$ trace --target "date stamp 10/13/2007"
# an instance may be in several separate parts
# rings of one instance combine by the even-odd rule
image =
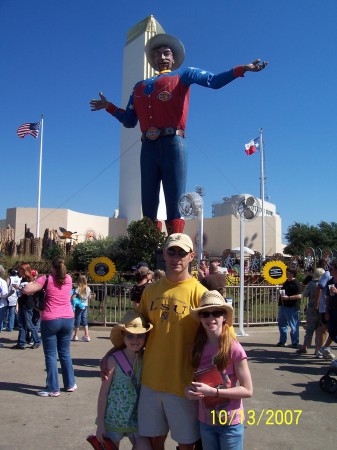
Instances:
[[[244,422],[244,417],[246,414],[246,424],[251,426],[268,425],[284,425],[288,426],[293,425],[298,425],[300,417],[303,411],[301,410],[291,410],[289,409],[285,410],[263,409],[259,412],[251,409],[245,411],[241,410],[235,410],[230,414],[225,410],[215,411],[217,410],[211,410],[212,420],[212,425],[218,425],[231,426],[235,418],[239,415],[239,422],[235,421],[235,422],[240,424]]]

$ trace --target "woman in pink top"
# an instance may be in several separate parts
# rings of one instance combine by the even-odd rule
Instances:
[[[74,373],[70,351],[70,344],[74,321],[73,316],[74,316],[70,301],[72,285],[72,279],[67,273],[63,258],[57,257],[52,260],[51,274],[49,275],[46,290],[46,305],[45,309],[41,314],[41,335],[45,357],[45,361],[47,374],[46,385],[46,390],[36,392],[40,397],[56,397],[60,395],[60,390],[58,377],[57,356],[57,352],[60,361],[64,388],[67,392],[72,392],[77,389],[75,382]],[[30,283],[24,289],[24,293],[30,295],[43,289],[46,279],[45,275]]]
[[[207,291],[202,295],[199,308],[191,308],[190,314],[192,318],[200,322],[200,326],[197,331],[192,352],[192,364],[197,370],[195,374],[196,381],[185,389],[186,396],[191,400],[199,400],[199,411],[200,433],[204,450],[243,450],[244,415],[242,399],[252,397],[253,387],[246,354],[238,341],[232,336],[230,328],[233,323],[233,308],[227,303],[218,291]]]

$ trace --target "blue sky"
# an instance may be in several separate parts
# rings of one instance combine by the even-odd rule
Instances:
[[[329,200],[334,198],[337,139],[336,27],[337,5],[336,0],[253,0],[215,0],[192,7],[191,3],[173,0],[169,2],[130,0],[126,3],[109,0],[30,0],[0,0],[0,48],[2,56],[0,126],[2,180],[0,218],[5,218],[7,207],[36,207],[39,141],[29,136],[22,140],[17,137],[16,130],[21,123],[38,121],[44,112],[43,169],[41,207],[66,208],[85,213],[110,216],[118,205],[120,124],[107,114],[90,112],[89,102],[101,89],[111,101],[121,106],[122,60],[127,30],[151,13],[168,33],[178,36],[184,43],[186,50],[185,64],[218,72],[259,58],[269,61],[269,66],[259,74],[249,73],[217,92],[192,85],[186,144],[189,154],[187,191],[194,190],[195,185],[203,185],[205,190],[205,217],[211,217],[211,204],[233,194],[248,193],[259,196],[260,155],[245,156],[244,144],[258,136],[260,127],[264,132],[266,171],[266,193],[283,219],[283,234],[294,221],[316,225],[321,221],[336,221],[336,211]]]

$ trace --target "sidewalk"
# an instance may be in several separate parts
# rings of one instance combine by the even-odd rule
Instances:
[[[59,398],[41,398],[36,395],[36,391],[44,387],[45,379],[43,349],[14,350],[9,347],[16,343],[17,332],[2,332],[0,340],[4,345],[0,350],[0,385],[1,397],[0,420],[0,449],[31,450],[70,449],[88,450],[92,447],[85,441],[86,436],[95,432],[96,403],[100,382],[98,366],[99,360],[111,346],[109,338],[110,329],[93,327],[90,331],[92,339],[90,343],[78,342],[71,343],[72,353],[78,390],[73,393],[62,392]],[[238,338],[247,352],[254,385],[254,396],[244,402],[246,415],[245,438],[245,450],[288,450],[297,449],[316,450],[322,446],[326,450],[336,449],[337,394],[327,394],[320,389],[318,382],[329,366],[329,361],[314,359],[312,354],[301,356],[297,355],[293,349],[275,347],[278,337],[277,327],[245,328],[249,335]],[[175,443],[168,438],[166,448],[172,450],[176,448]],[[119,449],[126,450],[132,447],[124,439]]]

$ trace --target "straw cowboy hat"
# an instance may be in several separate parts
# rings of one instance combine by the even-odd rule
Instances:
[[[231,326],[233,325],[233,307],[226,303],[226,302],[222,295],[218,291],[215,290],[211,291],[206,291],[202,296],[200,302],[200,306],[197,308],[190,308],[190,314],[193,319],[200,322],[200,318],[199,313],[202,311],[209,309],[223,310],[226,314],[225,318],[228,325]]]
[[[149,332],[153,328],[153,324],[146,324],[145,320],[140,314],[135,311],[131,310],[126,313],[123,319],[122,323],[117,324],[111,329],[110,339],[114,347],[121,347],[123,344],[123,333],[138,334],[143,334]]]
[[[172,71],[180,67],[184,60],[185,54],[185,50],[184,46],[181,41],[177,38],[171,35],[164,33],[160,33],[162,34],[157,34],[150,38],[145,47],[145,51],[148,62],[154,70],[158,70],[155,64],[153,50],[162,46],[166,46],[171,49],[173,55],[174,63],[172,67]]]

